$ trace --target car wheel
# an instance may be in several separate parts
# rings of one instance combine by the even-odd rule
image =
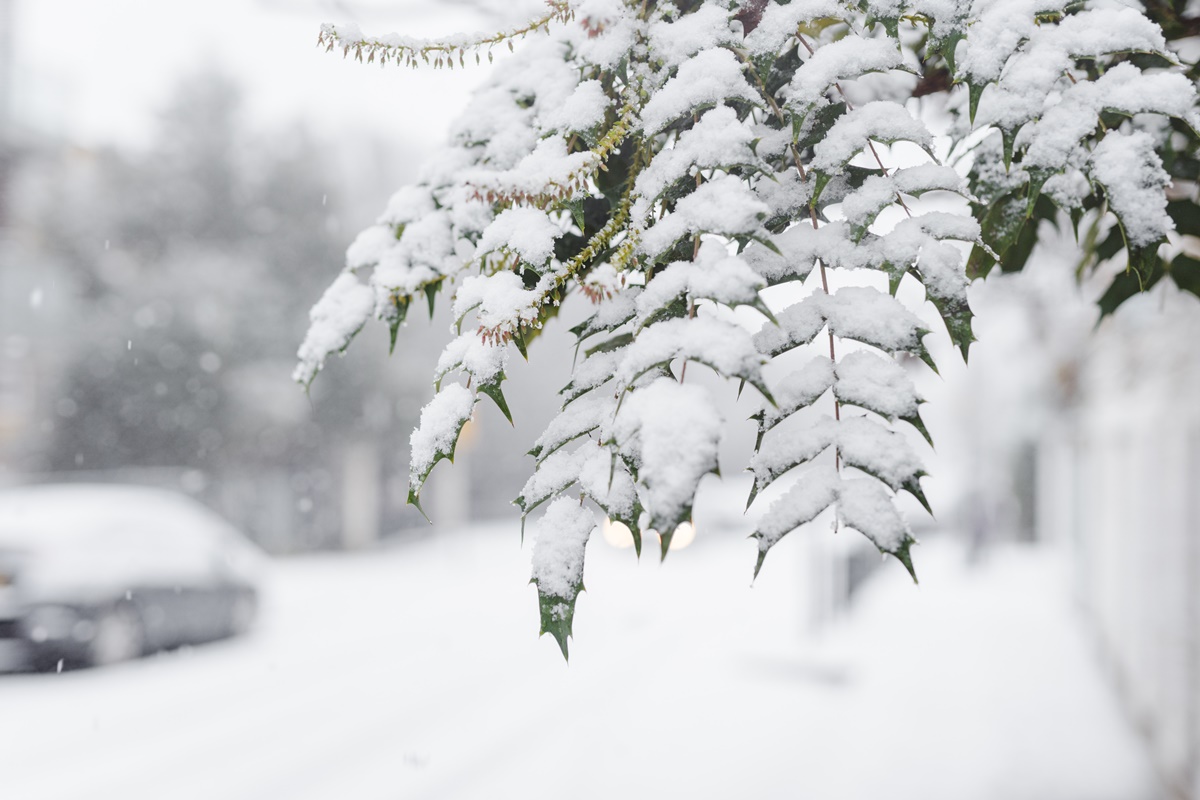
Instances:
[[[128,606],[118,605],[100,614],[95,621],[95,629],[87,654],[88,666],[102,666],[132,659],[143,654],[144,638],[141,623],[135,612]]]

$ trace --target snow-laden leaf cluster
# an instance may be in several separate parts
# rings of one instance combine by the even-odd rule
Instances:
[[[976,274],[1011,251],[1044,196],[1071,214],[1105,200],[1121,226],[1134,269],[1142,269],[1169,231],[1160,129],[1141,120],[1153,113],[1196,126],[1195,87],[1178,72],[1160,29],[1137,11],[1102,1],[1067,6],[1065,0],[676,0],[553,0],[544,16],[506,34],[425,42],[397,36],[365,37],[354,28],[325,26],[319,42],[367,60],[452,67],[528,35],[516,56],[501,61],[454,127],[449,146],[349,249],[345,271],[316,306],[295,377],[304,384],[374,316],[390,325],[393,341],[412,303],[449,293],[456,330],[436,369],[437,392],[413,434],[409,500],[415,504],[435,462],[448,458],[481,393],[510,415],[501,388],[510,345],[523,354],[570,293],[585,296],[592,311],[570,328],[580,351],[558,413],[530,451],[535,467],[515,503],[533,520],[533,580],[538,590],[543,628],[566,650],[596,511],[630,528],[638,548],[653,533],[665,554],[676,528],[689,520],[700,479],[716,471],[724,420],[710,391],[686,377],[701,366],[757,396],[753,501],[776,481],[788,481],[760,516],[756,572],[779,539],[827,511],[913,571],[910,531],[895,502],[905,492],[928,508],[920,483],[925,431],[909,367],[935,365],[923,341],[931,326],[896,297],[902,283],[917,282],[965,357],[972,339],[966,252]],[[962,147],[976,143],[969,179],[942,162],[914,95],[947,94]],[[938,191],[967,197],[974,214],[923,211],[919,198]],[[760,322],[748,327],[739,308],[753,309]],[[1148,54],[1159,61],[1141,66],[1126,54]]]
[[[1092,227],[1107,225],[1108,211],[1115,217],[1128,272],[1137,288],[1146,289],[1160,264],[1158,250],[1176,230],[1164,190],[1172,181],[1161,156],[1173,150],[1195,148],[1200,123],[1195,77],[1184,72],[1159,26],[1138,9],[1110,2],[1069,3],[1064,0],[994,0],[972,4],[965,19],[969,27],[955,58],[946,59],[954,79],[969,87],[958,130],[961,136],[973,128],[995,131],[974,148],[971,186],[988,249],[979,246],[970,258],[969,275],[984,275],[998,260],[1004,270],[1020,269],[1033,246],[1038,221],[1066,216],[1077,230],[1086,215]]]

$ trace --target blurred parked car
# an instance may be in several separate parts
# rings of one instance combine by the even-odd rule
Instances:
[[[260,551],[217,515],[182,495],[139,487],[90,485],[49,485],[0,491],[0,670],[55,667],[60,660],[71,666],[100,665],[126,660],[160,649],[215,640],[246,631],[254,619],[258,602],[257,579],[264,561]]]

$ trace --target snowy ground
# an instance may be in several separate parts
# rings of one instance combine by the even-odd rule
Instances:
[[[967,569],[956,548],[932,543],[920,548],[921,587],[916,590],[895,565],[869,584],[852,616],[816,642],[799,637],[796,607],[800,578],[782,545],[753,591],[748,588],[753,548],[744,541],[702,542],[672,555],[664,567],[595,541],[589,549],[588,592],[580,600],[569,668],[550,638],[536,639],[536,601],[515,530],[496,529],[425,540],[375,554],[312,557],[278,564],[263,622],[251,637],[92,672],[0,677],[0,796],[14,800],[109,798],[188,800],[631,797],[979,800],[1132,800],[1158,798],[1146,760],[1102,682],[1068,603],[1066,586],[1052,557],[1031,551],[997,551],[980,568]]]

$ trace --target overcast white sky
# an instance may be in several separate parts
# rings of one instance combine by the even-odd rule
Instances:
[[[215,63],[245,82],[252,120],[275,127],[303,117],[322,138],[357,129],[372,129],[394,138],[399,145],[438,139],[470,88],[482,79],[484,71],[454,72],[417,71],[361,65],[318,50],[315,43],[320,23],[354,21],[370,33],[400,32],[428,36],[495,27],[524,20],[539,8],[540,0],[485,0],[501,10],[485,14],[470,0],[403,0],[364,2],[349,0],[15,0],[15,105],[19,118],[39,131],[88,145],[111,143],[137,146],[149,135],[154,114],[181,73]]]

